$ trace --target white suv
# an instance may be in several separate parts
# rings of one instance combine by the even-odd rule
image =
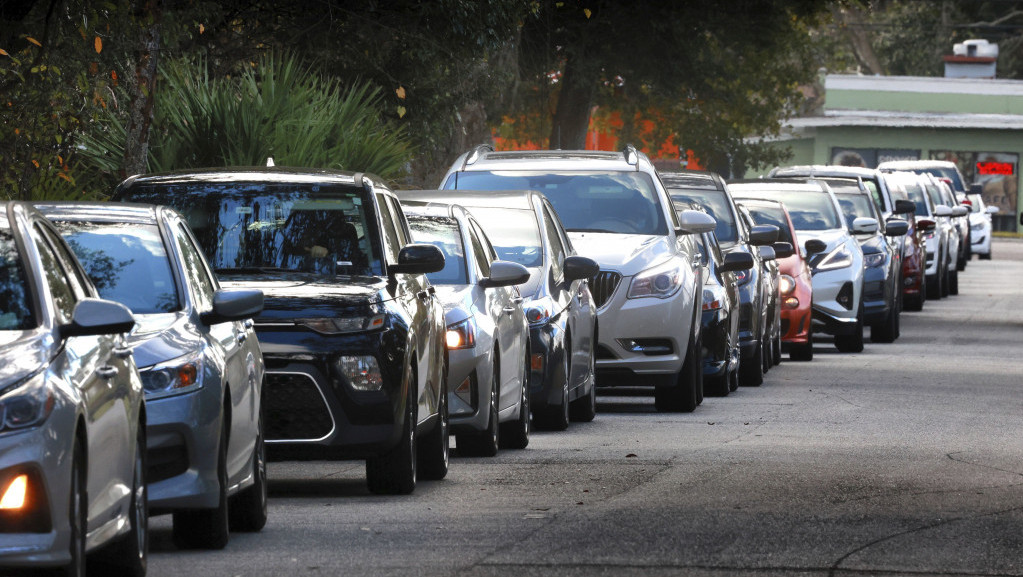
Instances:
[[[483,145],[459,157],[443,179],[441,189],[486,190],[530,189],[540,191],[551,201],[578,252],[599,262],[601,271],[590,280],[590,289],[598,307],[597,385],[602,386],[655,386],[655,404],[659,411],[692,411],[702,399],[702,371],[700,321],[703,279],[695,234],[713,231],[716,223],[707,214],[695,211],[674,212],[671,201],[648,158],[629,145],[623,152],[591,151],[518,151],[496,152]]]

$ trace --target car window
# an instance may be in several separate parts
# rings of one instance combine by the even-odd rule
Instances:
[[[750,187],[743,187],[739,189],[733,188],[733,194],[740,196],[750,196],[780,200],[786,205],[795,230],[826,230],[843,228],[842,221],[829,195],[823,192],[800,190],[788,190],[780,189],[760,190]]]
[[[213,295],[215,288],[211,280],[207,275],[199,251],[192,243],[182,223],[174,229],[174,236],[183,260],[183,268],[188,281],[189,290],[194,300],[194,307],[201,312],[206,312],[213,309]]]
[[[362,189],[332,184],[306,183],[213,182],[207,181],[136,185],[123,193],[121,200],[172,206],[184,217],[210,264],[217,274],[242,274],[287,271],[333,275],[382,275],[381,244],[371,195]]]
[[[940,189],[935,185],[931,184],[927,184],[925,187],[932,204],[936,206],[946,203],[944,199],[942,198]]]
[[[60,266],[50,244],[36,231],[32,238],[39,253],[43,274],[53,301],[57,323],[62,325],[71,322],[74,308],[77,302],[69,280],[64,271]]]
[[[393,216],[391,212],[391,208],[384,195],[377,194],[377,202],[381,212],[382,230],[382,238],[386,254],[390,263],[397,263],[399,253],[401,246],[397,233]]]
[[[535,214],[532,210],[495,208],[471,207],[471,211],[484,228],[500,259],[519,263],[527,267],[540,267],[543,263],[543,254],[538,222]]]
[[[428,243],[438,247],[445,256],[444,268],[438,272],[427,273],[427,277],[431,283],[441,285],[452,284],[463,285],[469,282],[467,273],[466,256],[464,252],[464,246],[457,222],[454,218],[417,215],[412,215],[407,218],[414,242],[421,243]]]
[[[36,224],[36,233],[42,235],[53,248],[59,264],[63,269],[77,301],[87,297],[95,296],[87,281],[81,274],[80,267],[75,257],[68,250],[65,244],[59,240],[59,236],[55,235],[48,229]]]
[[[102,298],[120,302],[137,314],[172,312],[181,308],[169,257],[156,224],[120,223],[104,223],[53,221],[73,251]]]
[[[700,262],[701,266],[706,266],[709,264],[711,257],[709,245],[709,238],[712,233],[703,233],[697,236],[697,244],[699,251]]]
[[[490,263],[499,258],[492,244],[480,225],[474,219],[470,218],[468,221],[473,230],[475,230],[483,245],[489,257]]]
[[[478,232],[470,227],[469,231],[470,241],[470,245],[473,251],[475,260],[480,277],[489,277],[491,272],[491,262]]]
[[[558,231],[555,221],[548,208],[544,205],[543,210],[543,216],[546,235],[548,239],[551,258],[551,273],[552,279],[557,280],[562,278],[564,262],[566,256],[565,252],[565,248]]]
[[[411,243],[410,234],[406,227],[404,214],[397,200],[391,197],[385,195],[390,210],[395,223],[395,229],[401,248]]]
[[[739,230],[729,200],[724,191],[713,189],[691,189],[669,188],[669,193],[673,201],[680,201],[689,202],[703,207],[716,221],[715,234],[719,242],[727,246],[734,244],[739,240]]]
[[[779,228],[778,242],[786,242],[794,244],[789,224],[785,216],[784,209],[779,204],[759,204],[745,203],[744,205],[757,225],[773,225]]]
[[[567,231],[581,231],[633,234],[666,235],[668,230],[657,189],[649,174],[643,172],[595,171],[572,171],[550,172],[519,170],[471,171],[459,173],[456,187],[467,190],[538,190],[546,196],[557,212]]]
[[[868,196],[861,194],[854,193],[852,194],[835,194],[838,200],[849,228],[852,229],[854,220],[861,217],[870,218],[877,218],[872,209],[872,201]]]
[[[0,330],[27,330],[36,326],[36,321],[32,309],[32,305],[27,282],[27,277],[22,260],[13,237],[5,230],[0,230]]]

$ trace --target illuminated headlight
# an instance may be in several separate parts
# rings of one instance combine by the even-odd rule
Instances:
[[[449,325],[447,328],[445,337],[447,348],[451,350],[471,348],[475,347],[476,327],[475,321],[471,317],[463,321]]]
[[[984,230],[984,223],[977,223],[970,226],[971,230],[974,231],[978,232]]]
[[[552,317],[554,303],[550,297],[545,297],[528,302],[524,307],[525,315],[527,322],[531,325],[539,325],[547,322]]]
[[[839,269],[851,266],[853,260],[851,251],[847,248],[845,244],[841,244],[825,256],[816,267],[816,271],[823,271]]]
[[[682,278],[682,270],[679,261],[670,261],[661,265],[646,270],[640,273],[633,278],[627,297],[631,299],[648,297],[667,298],[675,294],[681,286]]]
[[[139,372],[147,399],[157,398],[194,391],[203,386],[204,364],[202,351],[201,351],[145,368],[141,368]]]
[[[321,334],[338,334],[376,330],[384,327],[384,315],[374,315],[372,316],[361,316],[338,318],[329,318],[303,319],[296,321],[296,324],[309,328]]]
[[[791,276],[786,274],[782,274],[779,278],[779,293],[782,295],[788,295],[795,291],[796,285],[795,280]]]
[[[864,267],[867,268],[878,267],[883,265],[885,261],[885,255],[882,253],[873,253],[869,254],[864,254]]]
[[[15,510],[20,509],[25,505],[26,497],[28,490],[28,475],[22,474],[14,478],[0,494],[0,510]]]
[[[724,289],[718,286],[713,286],[703,288],[703,295],[702,310],[704,311],[717,310],[722,308],[725,300],[726,300]]]
[[[376,358],[372,356],[358,356],[342,355],[337,362],[337,366],[341,374],[346,378],[353,388],[359,391],[377,391],[381,389],[383,382],[382,375]]]
[[[46,382],[45,372],[40,372],[22,384],[8,389],[0,395],[0,433],[23,429],[42,424],[52,412],[55,402],[53,393]]]

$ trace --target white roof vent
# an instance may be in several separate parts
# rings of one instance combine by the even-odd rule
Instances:
[[[991,43],[985,39],[971,39],[963,42],[954,44],[953,50],[953,54],[957,56],[976,57],[997,58],[999,54],[998,44]]]
[[[268,157],[266,161],[266,167],[275,167],[275,165],[274,161],[272,157]]]

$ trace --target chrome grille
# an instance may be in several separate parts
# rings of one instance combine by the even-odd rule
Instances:
[[[266,441],[311,441],[323,439],[329,435],[334,428],[333,418],[322,394],[312,377],[303,373],[289,373],[267,372],[262,401],[264,408]]]
[[[589,288],[598,308],[602,307],[610,300],[618,286],[622,278],[621,274],[611,271],[601,271],[596,275],[589,279]]]

